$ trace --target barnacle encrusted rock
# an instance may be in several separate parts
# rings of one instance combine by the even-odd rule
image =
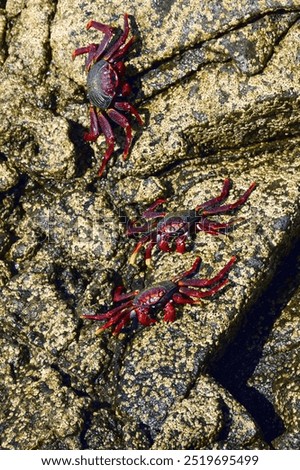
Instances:
[[[49,46],[49,33],[51,24],[51,20],[55,11],[55,6],[53,2],[49,0],[26,0],[26,7],[19,5],[21,7],[18,12],[18,1],[15,6],[7,5],[7,12],[9,17],[19,14],[18,21],[12,21],[8,35],[9,41],[7,58],[5,62],[5,67],[13,74],[19,77],[23,76],[28,83],[37,84],[40,76],[45,73],[51,53]],[[13,6],[13,14],[10,6]],[[34,30],[34,35],[31,34]],[[29,47],[31,52],[29,54]]]
[[[241,446],[248,449],[262,448],[269,448],[262,439],[258,430],[251,417],[244,408],[235,401],[230,394],[216,383],[208,376],[201,374],[188,396],[177,402],[166,419],[152,447],[154,449],[235,449]],[[243,440],[239,439],[243,435]],[[215,442],[213,447],[211,442]]]
[[[0,301],[0,307],[2,315],[2,326],[4,333],[8,334],[14,328],[14,337],[17,331],[22,339],[30,345],[42,348],[50,357],[55,356],[71,342],[75,340],[78,319],[74,315],[60,298],[53,285],[49,280],[47,274],[41,273],[34,273],[29,270],[10,279],[2,290],[2,295]]]
[[[1,385],[1,448],[9,450],[32,449],[47,449],[51,448],[62,449],[76,449],[80,446],[79,433],[83,423],[83,405],[88,403],[85,399],[77,396],[72,389],[64,385],[59,373],[52,369],[50,365],[43,364],[42,370],[31,365],[26,372],[26,367],[22,368],[17,380],[12,376],[10,370],[12,363],[7,363],[7,370],[6,383]],[[10,361],[14,359],[13,355],[16,349],[12,346],[7,357]],[[4,345],[5,354],[8,347]],[[13,386],[14,394],[10,393]]]
[[[299,17],[299,13],[295,12],[289,12],[284,14],[280,13],[269,14],[250,23],[224,33],[220,37],[210,39],[193,48],[182,52],[171,61],[165,62],[151,70],[147,71],[143,77],[143,87],[138,96],[144,97],[148,97],[154,94],[158,93],[182,80],[209,64],[223,63],[231,61],[241,73],[251,76],[263,71],[263,70],[272,56],[276,45],[288,31],[291,26]]]
[[[8,254],[9,260],[24,261],[23,250],[28,249],[27,259],[31,258],[42,243],[47,251],[55,252],[59,256],[63,256],[69,268],[74,267],[82,271],[94,269],[101,263],[105,263],[107,268],[115,265],[117,257],[117,245],[122,227],[121,223],[122,219],[117,212],[111,211],[109,199],[105,191],[98,194],[87,191],[83,191],[80,187],[76,190],[66,187],[62,193],[54,194],[50,192],[30,191],[22,197],[21,204],[25,216],[15,231],[19,238],[12,245]]]
[[[6,161],[2,161],[4,162],[0,162],[0,192],[4,192],[10,189],[17,184],[18,180],[18,175],[15,169],[11,168],[7,165]]]
[[[74,390],[65,384],[63,376],[55,365],[58,355],[75,339],[78,320],[59,297],[53,284],[49,282],[48,275],[41,273],[33,274],[33,268],[26,273],[21,274],[10,279],[2,289],[0,302],[1,322],[1,354],[0,365],[1,387],[1,449],[37,449],[46,448],[59,439],[62,448],[79,448],[79,435],[83,422],[83,408],[88,401],[77,395]]]
[[[298,289],[293,296],[291,300],[275,322],[271,333],[264,347],[262,356],[252,376],[249,381],[249,385],[260,391],[273,405],[283,421],[284,428],[284,432],[273,441],[273,446],[277,449],[299,449],[299,428],[300,424],[299,409],[300,404],[299,375],[299,344],[300,340],[299,329],[299,310],[300,290]]]
[[[48,109],[44,109],[43,96],[40,103],[36,88],[22,78],[11,73],[4,73],[9,70],[4,68],[1,72],[0,93],[1,108],[4,115],[0,125],[0,142],[2,150],[8,160],[10,167],[21,173],[29,174],[31,178],[40,181],[45,178],[62,179],[68,178],[75,175],[75,154],[74,147],[69,138],[69,128],[66,118],[55,115]]]

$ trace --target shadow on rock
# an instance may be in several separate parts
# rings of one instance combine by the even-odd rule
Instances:
[[[247,383],[261,359],[263,348],[276,320],[299,285],[300,277],[299,269],[297,269],[297,262],[300,252],[300,243],[298,242],[280,266],[277,274],[264,294],[251,309],[241,331],[214,361],[210,367],[209,373],[235,397],[251,414],[260,428],[265,440],[269,443],[284,432],[285,428],[283,421],[277,413],[272,403],[254,387],[250,387]]]

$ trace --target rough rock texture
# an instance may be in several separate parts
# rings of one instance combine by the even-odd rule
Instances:
[[[300,401],[299,378],[300,371],[299,366],[299,343],[300,339],[299,330],[299,309],[300,291],[298,289],[280,316],[275,323],[272,331],[263,349],[263,354],[250,380],[250,385],[258,389],[273,405],[278,414],[282,418],[285,428],[285,432],[276,438],[274,442],[275,447],[279,449],[299,449],[300,439],[300,424],[299,419]],[[274,375],[269,376],[272,369]]]
[[[169,449],[172,442],[172,449],[185,449],[189,448],[198,449],[209,449],[214,441],[213,449],[233,449],[240,447],[245,449],[258,448],[268,448],[260,437],[257,428],[251,418],[242,406],[239,405],[232,397],[210,378],[204,375],[200,375],[189,394],[174,406],[165,421],[158,435],[152,448],[155,449]],[[240,437],[236,440],[237,435]]]
[[[2,449],[290,449],[299,448],[299,392],[297,382],[299,275],[296,268],[300,247],[295,241],[299,235],[300,211],[299,205],[300,167],[299,159],[300,81],[299,68],[300,0],[219,1],[146,0],[104,2],[9,0],[0,4],[0,98],[2,114],[0,125],[0,255],[1,375],[0,443]],[[133,125],[134,140],[127,162],[120,157],[124,143],[124,130],[113,127],[118,145],[101,180],[96,175],[106,145],[103,135],[92,146],[82,139],[89,122],[85,86],[84,58],[70,59],[73,49],[100,40],[100,31],[84,29],[90,18],[122,28],[124,11],[129,13],[132,32],[138,38],[128,57],[128,79],[134,91],[129,101],[134,102],[146,123],[143,128]],[[188,269],[199,254],[203,258],[202,277],[212,277],[234,254],[237,258],[225,289],[198,305],[178,306],[175,323],[158,322],[150,328],[131,328],[117,338],[107,332],[95,337],[96,323],[81,319],[82,314],[103,311],[111,304],[111,289],[122,281],[128,290],[140,289]],[[235,201],[255,180],[258,186],[236,216],[239,220],[228,234],[215,237],[201,232],[188,240],[188,251],[183,255],[153,251],[152,268],[146,268],[141,251],[134,266],[127,264],[135,242],[124,235],[128,219],[140,219],[143,211],[157,198],[167,198],[167,211],[190,209],[219,194],[225,177],[230,177],[233,183],[228,201]],[[228,221],[233,215],[220,215],[217,220]]]

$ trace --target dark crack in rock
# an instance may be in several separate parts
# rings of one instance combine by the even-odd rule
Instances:
[[[262,18],[239,29],[226,33],[219,38],[207,41],[192,49],[184,52],[177,57],[165,62],[144,75],[142,79],[143,87],[140,94],[143,98],[148,98],[160,92],[195,73],[206,65],[216,63],[221,63],[233,60],[240,72],[250,76],[262,72],[265,67],[272,56],[275,46],[287,32],[290,27],[299,17],[299,13],[288,13],[284,14],[273,14],[267,15]]]
[[[274,406],[279,416],[283,419],[285,430],[283,434],[276,438],[273,442],[274,449],[299,449],[300,438],[299,431],[300,424],[299,419],[300,400],[299,379],[299,344],[300,340],[299,331],[299,299],[300,293],[299,288],[274,324],[272,331],[263,349],[263,353],[259,363],[256,368],[253,375],[249,381],[249,385],[254,387],[262,393]]]

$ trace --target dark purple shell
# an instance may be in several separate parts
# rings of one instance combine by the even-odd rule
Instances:
[[[183,231],[184,232],[186,230],[187,226],[195,222],[200,217],[193,211],[178,211],[176,212],[171,212],[164,217],[164,218],[160,220],[157,226],[157,231],[170,234],[174,233],[179,234]]]
[[[171,298],[174,293],[178,290],[178,285],[170,281],[165,281],[158,284],[152,286],[143,290],[134,298],[133,303],[134,306],[153,307],[157,309],[163,308],[166,304]]]
[[[99,60],[101,61],[95,63],[90,69],[87,76],[87,94],[90,102],[95,106],[101,109],[107,109],[110,105],[115,95],[115,90],[117,85],[118,79],[116,72],[113,69],[108,62],[104,60]]]

